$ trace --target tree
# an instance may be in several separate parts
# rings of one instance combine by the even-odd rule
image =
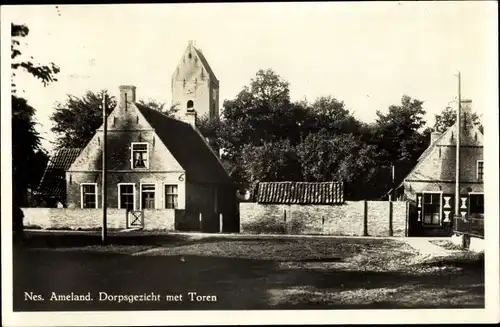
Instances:
[[[90,91],[86,92],[84,96],[78,97],[71,95],[67,95],[65,102],[56,104],[54,113],[52,114],[51,119],[55,124],[51,130],[57,134],[56,145],[56,149],[67,148],[82,148],[89,142],[95,133],[96,129],[102,125],[102,112],[103,94],[107,94],[107,115],[116,107],[116,100],[113,96],[109,96],[106,89],[98,93],[94,93]]]
[[[442,133],[444,132],[455,123],[456,119],[456,110],[450,107],[446,107],[440,114],[435,115],[435,123],[433,127],[434,131]],[[472,121],[479,129],[483,134],[483,125],[482,125],[479,117],[476,113],[472,113],[471,117]]]
[[[173,117],[174,115],[178,110],[178,106],[177,104],[173,105],[169,108],[166,108],[166,104],[150,98],[146,101],[142,100],[142,99],[138,101],[138,103],[151,109],[156,110],[170,117]]]
[[[301,174],[300,163],[295,149],[288,140],[280,140],[275,142],[267,142],[259,146],[256,146],[248,144],[243,147],[242,155],[242,166],[246,179],[252,188],[257,182],[272,181],[301,181]]]
[[[388,114],[383,114],[377,110],[377,116],[378,116],[374,130],[374,139],[372,140],[377,146],[377,150],[384,154],[385,164],[398,162],[413,161],[417,159],[428,144],[420,130],[425,126],[425,122],[423,118],[425,112],[422,106],[423,102],[404,95],[401,101],[401,105],[390,105]]]
[[[21,97],[16,95],[17,87],[15,80],[16,74],[20,68],[24,71],[41,81],[45,87],[52,82],[57,81],[56,75],[60,72],[59,67],[52,63],[45,65],[37,63],[33,63],[33,57],[26,59],[23,55],[21,49],[21,40],[25,38],[29,33],[29,28],[25,25],[11,23],[11,50],[12,94],[11,98],[12,114],[12,137],[13,191],[13,201],[15,206],[27,205],[26,200],[26,192],[28,188],[34,189],[38,185],[41,175],[40,171],[43,171],[48,159],[46,154],[41,146],[39,133],[36,131],[35,108],[29,105],[26,100]]]
[[[309,104],[305,101],[301,102],[299,105],[306,110],[303,120],[299,124],[301,127],[301,134],[302,138],[306,136],[310,133],[316,133],[320,131],[328,132],[332,135],[349,134],[362,135],[362,123],[357,120],[349,111],[346,107],[344,103],[331,96],[323,96],[316,99],[313,103]]]
[[[267,144],[262,150],[267,150],[270,144],[278,144],[283,140],[289,140],[292,146],[300,142],[300,122],[304,120],[305,109],[299,105],[291,103],[289,92],[289,83],[283,79],[271,69],[259,70],[249,84],[242,89],[233,100],[224,100],[224,119],[209,119],[205,117],[200,117],[198,127],[205,136],[211,137],[215,134],[217,146],[223,149],[222,160],[238,182],[245,183],[244,179],[250,175],[244,172],[244,163],[242,159],[242,153],[245,147],[247,152],[251,149],[256,149]]]
[[[300,145],[297,146],[297,153],[300,160],[303,180],[311,182],[336,181],[341,181],[345,183],[346,187],[346,196],[351,199],[357,197],[360,193],[365,196],[369,193],[370,182],[375,171],[377,154],[374,146],[365,144],[356,136],[352,134],[343,134],[333,135],[327,129],[323,129],[318,132],[309,134]]]
[[[23,24],[17,24],[11,23],[11,57],[12,61],[11,65],[12,73],[12,85],[13,93],[16,93],[16,84],[14,81],[17,69],[21,68],[42,82],[46,87],[49,83],[57,81],[56,75],[60,72],[60,68],[52,62],[47,65],[32,62],[33,57],[30,57],[29,60],[24,59],[20,48],[21,44],[20,40],[28,36],[29,32],[29,28]]]

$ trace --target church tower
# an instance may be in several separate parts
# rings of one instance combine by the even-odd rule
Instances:
[[[196,48],[191,40],[184,52],[180,61],[172,76],[172,104],[177,110],[176,117],[181,120],[190,119],[187,117],[199,117],[208,116],[211,118],[219,117],[219,82],[209,65],[201,50]]]

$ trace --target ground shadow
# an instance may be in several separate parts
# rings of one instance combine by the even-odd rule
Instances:
[[[121,253],[86,251],[75,251],[70,249],[32,248],[26,247],[14,248],[14,311],[69,311],[92,310],[211,310],[292,309],[370,309],[415,307],[408,304],[381,299],[372,303],[357,304],[341,301],[327,301],[323,298],[298,295],[288,302],[272,302],[270,296],[270,291],[286,294],[290,290],[307,289],[328,295],[346,291],[371,290],[387,288],[409,287],[416,290],[427,289],[450,292],[464,292],[473,296],[484,297],[484,275],[480,270],[440,271],[434,273],[414,274],[409,271],[362,271],[347,271],[340,268],[316,269],[292,266],[285,268],[276,260],[243,259],[203,255],[133,256]],[[184,300],[177,302],[170,301],[123,303],[108,301],[98,301],[99,292],[110,294],[132,294],[137,295],[154,292],[163,296],[181,294]],[[89,302],[66,302],[50,301],[51,292],[58,294],[86,294],[90,292],[95,301]],[[305,264],[336,262],[343,258],[337,257],[299,258],[294,262]],[[218,297],[216,302],[190,301],[188,292]],[[43,295],[45,301],[26,300],[26,292]],[[483,303],[457,304],[449,307],[483,307]],[[436,307],[444,308],[438,302],[420,304],[419,308]]]

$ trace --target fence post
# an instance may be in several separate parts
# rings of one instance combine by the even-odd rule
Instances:
[[[219,215],[219,232],[222,233],[223,233],[223,215],[221,212]]]
[[[202,223],[202,214],[200,211],[199,216],[199,231],[202,232],[202,226],[203,228]]]
[[[364,200],[364,217],[363,226],[364,224],[363,234],[364,236],[368,236],[368,209],[367,200]]]
[[[393,236],[393,202],[391,201],[389,201],[389,236]]]
[[[284,207],[283,210],[284,220],[283,218],[284,229],[284,233],[287,234],[288,234],[288,229],[287,216],[286,207]]]

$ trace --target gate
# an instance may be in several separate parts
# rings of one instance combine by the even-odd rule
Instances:
[[[135,211],[129,210],[131,211],[127,211],[127,228],[143,228],[144,226],[144,211]]]

